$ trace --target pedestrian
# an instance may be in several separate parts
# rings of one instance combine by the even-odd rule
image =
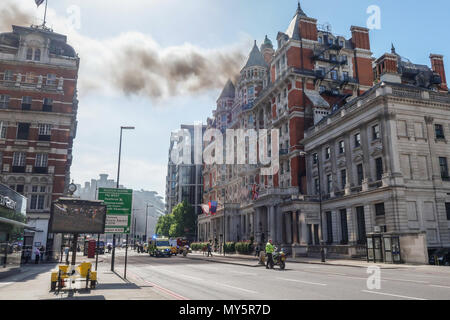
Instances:
[[[34,252],[35,254],[35,264],[39,264],[40,252],[38,248],[36,247]]]
[[[259,257],[260,252],[261,248],[260,250],[260,246],[259,242],[256,246],[255,251],[255,256],[258,257]]]
[[[31,250],[28,246],[25,250],[25,264],[26,264],[30,261],[31,255]]]
[[[40,253],[40,261],[44,262],[42,261],[44,261],[45,248],[46,247],[42,245],[39,249]]]
[[[203,245],[202,248],[202,253],[204,257],[206,254],[207,249],[207,245]]]
[[[267,260],[266,269],[269,269],[269,264],[270,266],[270,268],[273,269],[274,262],[273,261],[273,257],[272,255],[274,251],[274,247],[270,238],[268,242],[266,245],[266,251],[265,249],[267,256]]]
[[[211,240],[210,240],[207,245],[207,249],[208,253],[207,257],[211,256],[211,257],[213,256],[211,250],[212,252],[212,249]]]

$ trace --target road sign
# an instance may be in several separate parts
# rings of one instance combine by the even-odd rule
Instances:
[[[132,189],[127,189],[99,188],[98,191],[98,199],[103,200],[107,207],[107,212],[105,228],[105,233],[110,233],[119,234],[117,233],[130,234],[130,227],[132,207]]]

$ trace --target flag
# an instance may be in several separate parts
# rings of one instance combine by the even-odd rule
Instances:
[[[210,201],[209,204],[209,211],[213,216],[216,212],[217,208],[217,201]]]
[[[252,200],[254,200],[258,199],[259,187],[257,184],[254,184],[252,188]]]
[[[209,205],[205,204],[201,204],[201,207],[204,214],[208,215],[209,213]]]
[[[45,0],[35,0],[35,2],[38,8],[44,1]]]

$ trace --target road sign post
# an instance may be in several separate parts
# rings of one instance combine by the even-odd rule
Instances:
[[[113,234],[113,242],[115,242],[115,234],[124,234],[128,235],[130,231],[131,216],[132,208],[132,189],[127,189],[99,188],[98,191],[98,199],[103,200],[107,207],[107,211],[105,227],[105,233]],[[114,271],[114,263],[115,257],[113,253],[111,260],[111,270]]]

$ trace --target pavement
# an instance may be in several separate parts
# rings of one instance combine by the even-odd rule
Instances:
[[[425,267],[433,267],[429,265],[392,264],[378,263],[370,263],[366,261],[360,260],[334,259],[327,259],[326,262],[321,262],[321,258],[302,257],[296,258],[288,257],[285,263],[298,263],[341,266],[365,268],[372,266],[376,266],[382,269],[393,269],[416,268],[420,266]],[[194,251],[186,256],[191,259],[200,259],[205,261],[221,263],[225,263],[253,267],[261,267],[258,257],[250,255],[232,254],[227,254],[225,255],[217,253],[213,253],[213,257],[207,257],[201,252]]]
[[[138,277],[128,276],[126,280],[123,277],[123,266],[120,262],[116,265],[115,272],[111,272],[109,261],[104,255],[99,256],[98,273],[98,284],[96,289],[88,290],[72,290],[64,289],[59,292],[50,292],[50,279],[52,270],[57,268],[58,264],[54,263],[30,264],[24,265],[19,272],[9,277],[0,279],[0,300],[58,300],[56,299],[68,300],[166,300],[175,298],[165,291],[150,284],[143,279]],[[78,253],[77,258],[77,265],[82,262],[89,261],[95,268],[95,259],[89,259]],[[117,250],[119,256],[122,250]],[[84,282],[79,284],[84,287]]]

